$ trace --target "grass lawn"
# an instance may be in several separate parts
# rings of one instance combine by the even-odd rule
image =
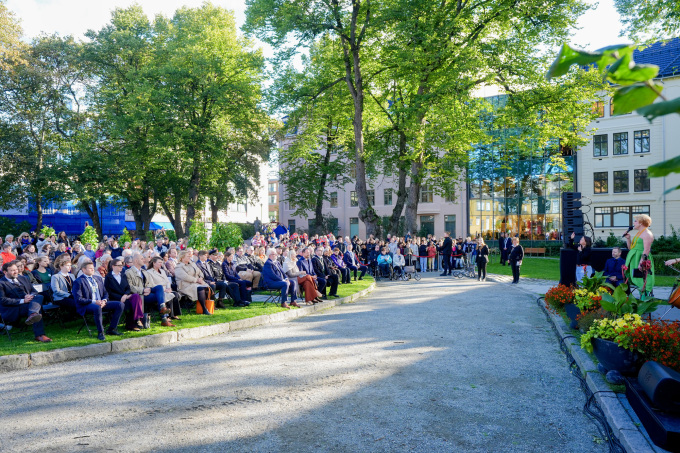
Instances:
[[[521,277],[559,281],[560,277],[559,264],[559,258],[554,258],[532,257],[525,256],[521,269]],[[496,274],[512,276],[510,265],[503,266],[499,264],[499,255],[490,257],[490,261],[487,267],[487,272]],[[655,286],[673,286],[677,277],[669,276],[655,276]]]
[[[96,338],[96,329],[88,317],[88,324],[93,332],[94,337],[89,337],[85,328],[78,334],[78,330],[83,322],[79,319],[65,322],[63,328],[55,321],[50,321],[50,325],[45,325],[46,335],[54,341],[45,344],[34,341],[32,328],[28,326],[21,333],[19,324],[11,330],[12,338],[12,345],[4,332],[0,336],[0,355],[21,354],[92,344],[101,342]],[[180,321],[172,321],[177,327],[161,327],[158,315],[152,317],[152,323],[150,329],[134,332],[127,332],[121,324],[119,330],[126,333],[121,337],[107,336],[106,341],[110,342],[122,339],[139,337],[192,327],[217,324],[274,313],[285,310],[276,304],[259,302],[253,302],[247,307],[229,307],[225,309],[216,309],[214,315],[208,316],[195,314],[194,309],[184,310]],[[371,276],[367,276],[361,281],[353,282],[349,285],[339,285],[338,294],[341,297],[349,296],[369,287],[373,280]]]

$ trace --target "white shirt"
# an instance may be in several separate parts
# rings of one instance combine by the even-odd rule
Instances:
[[[115,278],[119,285],[120,283],[121,285],[121,274],[117,274],[113,272],[112,271],[112,276]]]

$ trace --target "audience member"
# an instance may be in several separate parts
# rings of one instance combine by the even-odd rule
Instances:
[[[192,253],[187,250],[184,250],[179,253],[179,261],[175,269],[175,276],[177,285],[179,292],[188,296],[193,301],[198,301],[202,309],[204,315],[210,315],[206,306],[206,301],[209,295],[208,291],[209,287],[203,278],[200,270],[195,264],[191,262]]]
[[[290,308],[288,304],[286,303],[287,297],[290,294],[291,305],[300,308],[296,301],[297,296],[293,284],[286,276],[278,261],[278,257],[279,255],[276,249],[269,249],[267,253],[268,259],[263,267],[262,276],[264,282],[268,288],[280,290],[281,292],[281,308]]]
[[[54,266],[56,270],[55,274],[51,276],[51,284],[53,302],[60,307],[71,310],[77,311],[76,303],[73,294],[73,285],[76,278],[71,272],[72,264],[68,254],[62,254],[55,261]]]
[[[32,325],[35,340],[44,343],[53,341],[45,335],[41,312],[42,307],[43,297],[37,293],[37,292],[26,278],[19,275],[18,269],[15,262],[9,262],[2,265],[2,270],[5,276],[0,279],[0,313],[5,323],[11,324],[17,321],[21,317],[26,317],[25,325]]]
[[[110,299],[118,301],[124,304],[126,315],[126,329],[132,331],[139,331],[144,327],[142,321],[144,317],[143,304],[142,298],[139,294],[133,293],[130,287],[125,274],[123,271],[124,262],[119,258],[111,262],[111,272],[107,273],[105,277],[105,287],[109,294]]]
[[[84,316],[89,313],[93,315],[95,324],[98,332],[98,338],[101,342],[105,340],[103,321],[103,312],[111,312],[111,320],[108,328],[105,334],[118,336],[123,334],[116,330],[125,305],[118,301],[109,301],[109,296],[106,290],[104,282],[101,276],[95,274],[94,262],[88,261],[82,265],[82,275],[76,279],[73,285],[73,297],[75,301],[78,314]]]
[[[624,281],[623,271],[623,267],[625,264],[625,260],[621,256],[621,251],[620,247],[614,247],[612,250],[612,258],[610,258],[606,261],[604,269],[603,274],[607,279],[608,282],[615,286],[617,286]]]

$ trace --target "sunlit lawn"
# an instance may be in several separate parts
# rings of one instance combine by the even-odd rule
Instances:
[[[101,342],[96,337],[96,329],[92,323],[91,317],[88,317],[88,324],[93,333],[93,337],[89,337],[85,328],[78,335],[78,330],[83,324],[81,319],[75,319],[65,322],[62,328],[57,321],[49,321],[45,328],[47,337],[52,338],[53,342],[45,344],[34,341],[32,329],[29,325],[22,332],[18,323],[11,331],[13,341],[11,345],[4,331],[0,337],[0,355],[31,353],[75,346],[82,346]],[[126,331],[123,326],[124,319],[121,319],[120,332],[126,332],[122,337],[106,336],[109,342],[127,338],[133,338],[187,328],[217,324],[274,313],[287,310],[274,303],[253,302],[249,307],[229,307],[225,309],[216,309],[213,316],[197,315],[194,309],[184,310],[180,321],[172,321],[177,327],[161,327],[158,315],[152,315],[152,323],[150,329],[134,332]],[[353,282],[349,285],[339,285],[338,294],[341,297],[349,296],[369,287],[374,280],[368,276],[361,281]]]
[[[532,257],[525,256],[521,268],[521,276],[527,278],[532,278],[559,281],[560,277],[559,264],[559,258],[554,258]],[[487,272],[489,273],[512,276],[510,265],[503,266],[499,264],[500,259],[497,254],[496,256],[490,257],[490,261],[487,267]],[[656,286],[673,286],[677,278],[670,276],[655,276],[655,282]]]

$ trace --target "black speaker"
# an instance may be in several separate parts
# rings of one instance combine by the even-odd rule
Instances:
[[[577,252],[572,249],[566,248],[560,249],[560,282],[558,283],[568,286],[575,284],[576,280],[575,276],[576,262]]]
[[[564,192],[562,195],[562,227],[564,244],[567,244],[572,233],[574,233],[578,236],[582,236],[584,232],[583,224],[584,226],[583,213],[581,209],[582,204],[580,200],[581,196],[581,192]]]
[[[672,413],[680,413],[680,373],[656,362],[648,361],[641,368],[638,375],[638,382],[645,392],[654,406],[660,410]]]

